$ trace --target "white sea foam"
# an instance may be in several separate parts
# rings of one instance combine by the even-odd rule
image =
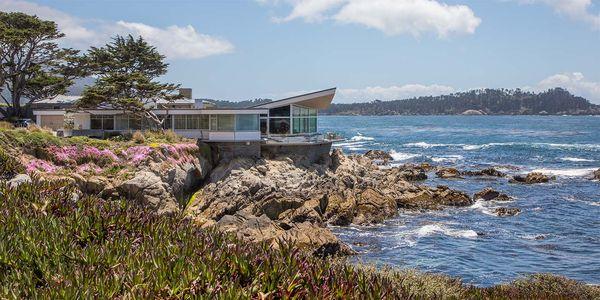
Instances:
[[[421,227],[416,231],[418,237],[425,237],[437,234],[441,234],[454,237],[461,238],[477,238],[477,233],[472,230],[463,230],[450,228],[444,225],[440,224],[429,224]]]
[[[465,158],[461,155],[447,155],[443,156],[437,157],[432,157],[431,160],[435,162],[457,162],[458,160],[462,160]]]
[[[402,146],[409,147],[423,148],[426,149],[434,147],[439,147],[454,146],[459,144],[432,144],[425,142],[417,142],[415,143],[407,143]]]
[[[594,160],[580,158],[572,157],[563,157],[559,159],[564,161],[579,162],[593,162]]]
[[[354,137],[350,138],[350,141],[371,141],[375,139],[372,137],[365,136],[361,134],[357,134],[359,135],[353,136]]]
[[[480,200],[482,199],[478,200],[472,205],[469,208],[481,211],[482,213],[493,216],[497,216],[496,215],[492,210],[492,209],[486,206],[488,203],[484,200]]]
[[[407,160],[420,156],[419,154],[404,153],[400,152],[396,152],[395,150],[391,150],[389,154],[394,160],[395,161],[403,161]]]
[[[533,172],[537,172],[549,175],[568,177],[584,177],[589,175],[593,173],[593,171],[597,170],[599,168],[585,168],[563,169],[547,169],[541,168],[543,169],[539,169],[533,170]]]

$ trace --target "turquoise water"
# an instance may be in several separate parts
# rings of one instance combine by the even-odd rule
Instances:
[[[590,283],[600,284],[600,182],[588,180],[592,170],[600,168],[600,118],[589,116],[574,117],[570,116],[388,116],[368,117],[325,116],[320,118],[318,130],[340,132],[347,140],[333,145],[347,153],[363,153],[371,148],[391,151],[396,164],[426,162],[457,167],[461,169],[479,169],[491,166],[501,166],[501,170],[510,174],[538,171],[557,176],[557,180],[547,184],[531,185],[509,184],[505,178],[495,179],[469,178],[462,180],[441,180],[432,173],[424,184],[431,185],[443,184],[472,194],[488,186],[506,193],[515,198],[514,202],[502,203],[477,201],[472,207],[448,208],[442,211],[418,213],[401,210],[398,217],[376,226],[356,226],[333,228],[336,234],[360,253],[356,259],[360,261],[442,273],[461,277],[466,282],[485,286],[509,281],[524,274],[547,272],[563,275]],[[498,218],[491,212],[499,206],[519,207],[523,213],[513,217]]]

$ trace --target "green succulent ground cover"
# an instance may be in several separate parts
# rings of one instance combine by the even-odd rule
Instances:
[[[600,297],[599,289],[553,275],[535,275],[509,284],[486,288],[479,288],[463,284],[459,280],[445,276],[408,271],[385,270],[351,265],[338,258],[316,258],[284,243],[278,250],[271,249],[265,244],[244,243],[229,235],[198,228],[180,215],[160,216],[124,201],[108,201],[92,196],[76,196],[75,188],[64,181],[44,181],[34,178],[33,182],[13,188],[0,181],[0,298],[167,298],[323,298],[350,299],[413,298],[577,298],[588,299]]]

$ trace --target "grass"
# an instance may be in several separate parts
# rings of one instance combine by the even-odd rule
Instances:
[[[199,229],[181,216],[159,216],[126,201],[108,201],[92,196],[74,197],[75,189],[65,181],[44,181],[34,178],[33,182],[12,189],[0,181],[0,282],[0,299],[9,298],[183,298],[272,299],[287,298],[358,299],[443,298],[575,298],[589,299],[600,296],[599,290],[561,277],[546,275],[539,275],[510,284],[487,288],[479,288],[462,284],[459,280],[445,276],[424,274],[412,271],[378,270],[368,267],[352,266],[339,259],[319,259],[283,243],[279,250],[272,250],[265,244],[252,244],[240,242],[234,237],[211,230]]]

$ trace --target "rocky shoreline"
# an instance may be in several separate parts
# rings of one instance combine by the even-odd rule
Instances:
[[[349,254],[355,253],[349,246],[344,244],[328,230],[328,225],[340,226],[377,224],[398,214],[399,209],[416,210],[439,210],[449,207],[469,206],[479,199],[486,201],[509,201],[513,198],[488,187],[472,196],[442,185],[431,187],[423,184],[428,172],[433,172],[442,178],[459,178],[463,176],[508,177],[503,173],[493,168],[477,171],[460,171],[453,169],[436,167],[426,164],[390,167],[386,164],[391,161],[389,154],[378,150],[370,151],[363,155],[345,155],[338,149],[334,149],[330,155],[323,157],[317,163],[312,163],[302,157],[281,157],[273,159],[261,159],[237,158],[216,166],[206,180],[204,185],[191,199],[184,213],[198,225],[204,227],[215,227],[223,231],[236,234],[239,238],[252,242],[267,241],[275,248],[281,240],[291,241],[304,248],[308,248],[320,255]],[[513,177],[511,181],[532,184],[552,179],[534,173],[525,177],[525,181],[518,181]],[[517,208],[501,207],[494,212],[499,216],[515,216],[521,211]],[[446,176],[451,173],[457,176]]]
[[[351,247],[342,243],[327,226],[369,225],[377,224],[398,215],[399,210],[424,211],[469,206],[480,200],[510,203],[513,197],[488,187],[472,195],[441,185],[430,187],[422,182],[432,175],[448,180],[459,180],[466,177],[505,179],[514,184],[532,184],[548,182],[555,179],[540,173],[510,176],[494,168],[479,170],[460,170],[428,164],[389,166],[393,160],[390,154],[379,150],[371,150],[362,155],[345,155],[338,148],[315,162],[300,156],[285,156],[265,159],[237,158],[217,163],[212,162],[203,146],[183,141],[178,144],[155,144],[149,145],[111,144],[110,148],[90,150],[90,145],[50,145],[45,148],[28,149],[24,147],[5,147],[33,175],[50,180],[67,179],[79,189],[81,195],[96,195],[106,199],[127,199],[161,214],[182,214],[200,227],[214,227],[221,231],[235,234],[242,240],[252,242],[266,242],[276,248],[283,241],[291,242],[318,255],[354,254]],[[505,206],[496,208],[495,214],[503,218],[520,214],[519,208]],[[21,174],[8,181],[13,185],[30,180],[29,175]],[[102,154],[91,159],[83,155],[89,151]],[[600,179],[600,169],[594,173],[595,179]],[[109,171],[117,165],[118,172]]]

